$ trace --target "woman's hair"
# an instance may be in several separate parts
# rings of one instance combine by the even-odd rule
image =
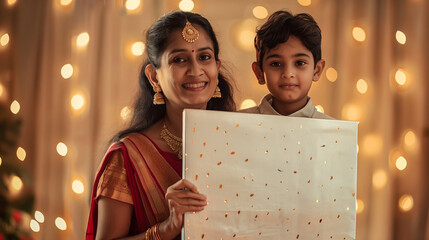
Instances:
[[[158,69],[160,66],[160,58],[167,46],[170,35],[176,30],[181,30],[185,27],[186,21],[203,28],[210,38],[213,44],[215,60],[219,60],[219,46],[214,32],[208,20],[199,14],[189,12],[175,11],[165,15],[156,21],[149,29],[146,34],[146,47],[145,51],[146,59],[141,68],[139,78],[139,84],[140,90],[135,101],[133,113],[129,127],[121,131],[112,138],[112,141],[117,141],[123,137],[130,133],[143,131],[148,128],[164,116],[166,111],[165,104],[157,105],[153,105],[153,97],[155,93],[148,79],[145,74],[145,67],[149,64]],[[226,75],[224,68],[221,67],[218,77],[219,82],[218,85],[220,89],[222,98],[211,98],[207,105],[207,109],[212,110],[231,111],[235,111],[235,104],[233,98],[233,90],[231,84],[228,79],[230,75]]]
[[[299,38],[306,48],[312,53],[314,61],[314,68],[321,57],[321,31],[318,25],[311,15],[304,13],[293,15],[289,12],[281,10],[272,14],[268,19],[257,31],[254,41],[257,54],[257,60],[262,70],[262,63],[265,53],[279,44],[286,42],[291,35]]]

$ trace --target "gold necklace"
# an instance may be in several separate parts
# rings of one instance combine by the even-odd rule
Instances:
[[[182,138],[180,138],[171,133],[167,128],[164,122],[163,124],[163,128],[160,133],[161,140],[162,139],[163,139],[174,153],[176,153],[179,159],[182,159]]]

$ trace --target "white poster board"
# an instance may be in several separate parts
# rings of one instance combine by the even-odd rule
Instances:
[[[185,110],[183,115],[184,121],[184,152],[183,177],[196,185],[201,193],[205,194],[209,203],[202,212],[185,214],[184,232],[182,236],[186,239],[313,239],[355,239],[356,217],[357,133],[358,122],[314,119],[242,113],[196,110]]]

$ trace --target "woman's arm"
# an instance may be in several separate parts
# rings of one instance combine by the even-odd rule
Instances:
[[[122,237],[127,236],[130,226],[133,209],[133,205],[104,197],[100,197],[98,200],[98,218],[96,240],[114,239]]]

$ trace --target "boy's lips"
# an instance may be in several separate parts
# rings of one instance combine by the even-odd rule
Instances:
[[[288,83],[283,83],[285,84],[281,84],[280,87],[283,88],[289,89],[300,86],[298,84]]]

